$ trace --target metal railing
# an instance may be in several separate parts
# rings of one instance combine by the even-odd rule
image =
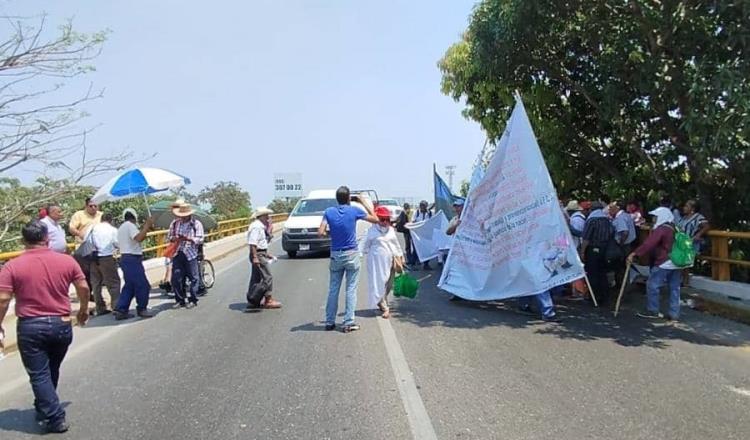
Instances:
[[[205,243],[217,240],[244,232],[248,227],[251,219],[247,218],[237,218],[218,222],[218,228],[208,231],[205,235]],[[162,256],[164,250],[168,244],[166,240],[168,229],[149,232],[147,235],[147,240],[155,244],[143,248],[144,254],[154,255],[158,257]],[[0,263],[19,256],[23,250],[0,253]],[[283,222],[288,218],[288,214],[271,214],[271,219],[273,223]],[[72,252],[75,248],[75,244],[70,243],[67,248]]]

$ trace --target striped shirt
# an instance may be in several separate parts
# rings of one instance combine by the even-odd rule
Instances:
[[[592,213],[587,220],[583,232],[582,239],[588,242],[595,247],[604,247],[614,237],[614,229],[608,217],[600,210],[599,210]],[[596,214],[601,212],[601,215]]]
[[[194,240],[194,243],[190,241],[181,241],[179,246],[177,252],[182,252],[187,258],[189,262],[197,258],[198,254],[198,247],[203,243],[204,237],[204,231],[202,223],[197,218],[187,222],[183,222],[176,218],[170,225],[168,236],[168,242],[179,236],[184,236]]]
[[[691,238],[694,238],[695,236],[708,221],[701,213],[695,213],[688,217],[683,217],[677,222],[677,226],[683,231]]]

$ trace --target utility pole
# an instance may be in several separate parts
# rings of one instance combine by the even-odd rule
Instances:
[[[454,165],[447,165],[445,168],[445,172],[448,178],[449,189],[453,192],[453,177],[455,173],[456,166]]]

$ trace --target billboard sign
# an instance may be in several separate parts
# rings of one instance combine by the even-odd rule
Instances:
[[[303,196],[302,173],[274,173],[274,198],[278,199],[291,198],[298,198]]]

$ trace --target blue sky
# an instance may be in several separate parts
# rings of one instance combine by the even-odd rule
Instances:
[[[474,1],[454,0],[430,1],[212,1],[33,1],[3,0],[0,11],[6,15],[29,15],[47,11],[50,24],[57,25],[72,17],[77,31],[90,32],[107,28],[112,31],[92,74],[74,90],[84,91],[88,80],[105,90],[105,99],[85,105],[91,115],[86,124],[102,124],[89,138],[88,146],[98,154],[129,147],[137,153],[159,153],[148,165],[173,169],[191,177],[193,193],[218,180],[234,180],[250,192],[255,205],[271,201],[274,172],[302,172],[306,190],[346,185],[376,189],[380,195],[426,197],[432,193],[432,163],[457,165],[455,183],[470,176],[470,167],[485,138],[478,125],[461,117],[462,105],[441,94],[437,61],[466,27]]]

